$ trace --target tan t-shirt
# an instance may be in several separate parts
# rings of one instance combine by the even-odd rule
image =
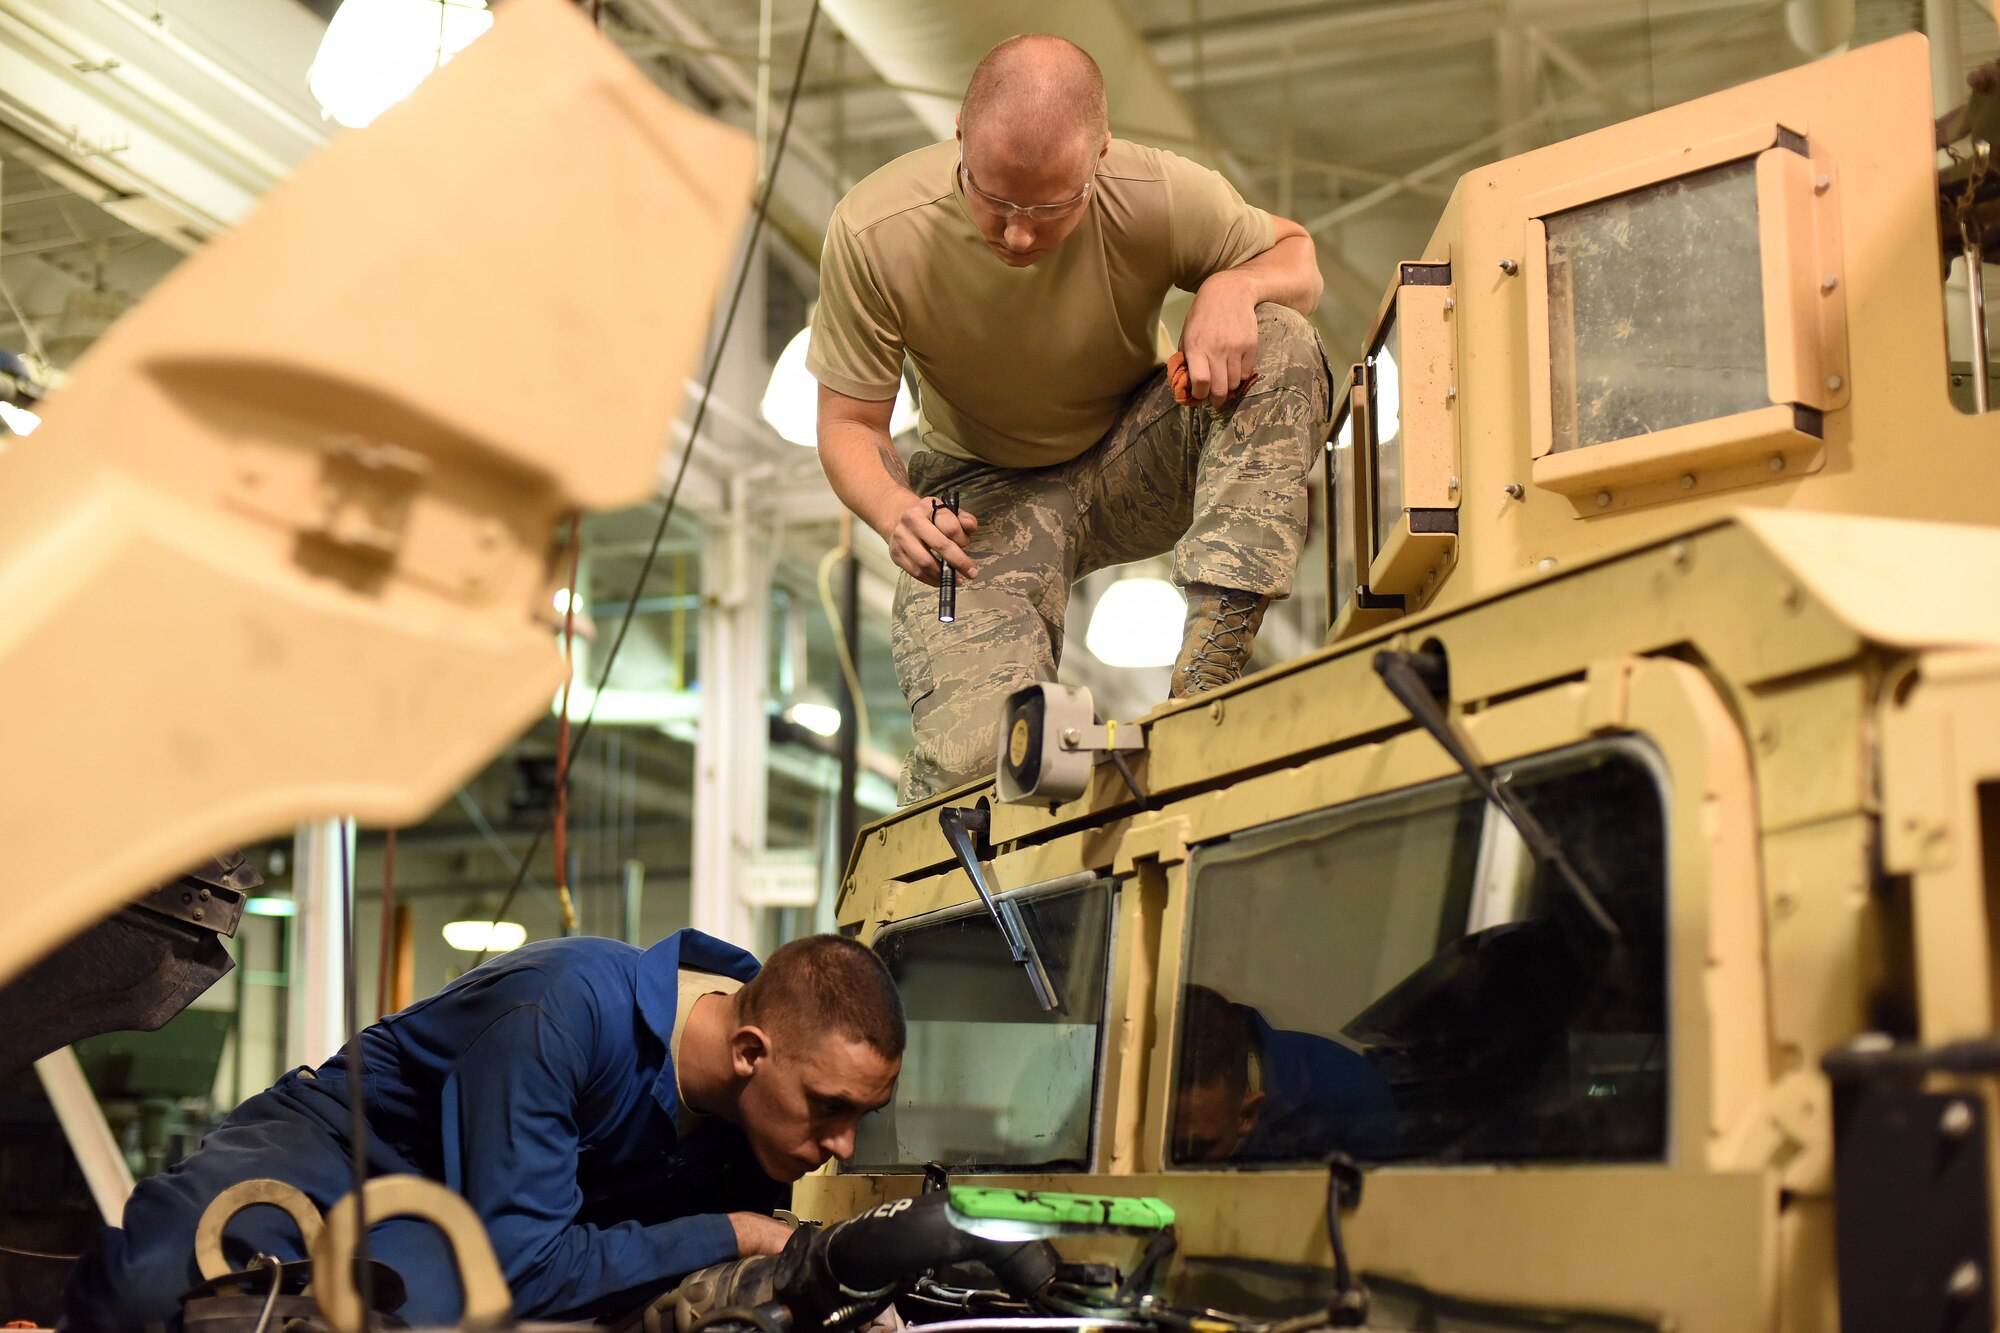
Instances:
[[[745,984],[735,979],[690,968],[684,967],[679,970],[675,1022],[671,1033],[669,1055],[675,1070],[676,1093],[680,1103],[680,1112],[675,1118],[676,1133],[683,1137],[705,1118],[688,1107],[681,1079],[680,1052],[687,1022],[697,1000],[708,994],[732,994]]]
[[[842,201],[829,224],[807,366],[822,385],[850,397],[877,402],[894,397],[905,355],[917,373],[922,441],[932,450],[1009,467],[1043,467],[1072,459],[1107,433],[1128,395],[1165,361],[1157,334],[1162,303],[1170,287],[1193,291],[1208,277],[1260,254],[1274,243],[1272,217],[1245,202],[1223,176],[1170,153],[1113,138],[1098,171],[1086,215],[1057,249],[1030,268],[1011,269],[990,250],[968,213],[958,181],[956,142],[939,143],[905,155],[864,178]]]

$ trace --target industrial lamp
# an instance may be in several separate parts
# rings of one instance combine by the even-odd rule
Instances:
[[[493,21],[485,0],[344,0],[330,22],[308,76],[308,87],[327,115],[352,129],[365,127],[389,107],[409,95],[429,75],[490,28]]]
[[[816,433],[818,382],[805,367],[811,329],[806,328],[794,335],[777,358],[759,407],[762,417],[781,438],[799,446],[812,447],[818,442]],[[907,385],[898,387],[889,427],[892,438],[915,426],[917,413]]]
[[[460,919],[446,923],[442,929],[443,936],[450,948],[467,953],[503,953],[521,946],[526,940],[525,927],[520,923],[506,920],[494,921],[490,912],[483,912],[475,908]]]
[[[1157,577],[1129,576],[1114,582],[1099,598],[1086,631],[1085,644],[1089,652],[1110,667],[1133,668],[1172,665],[1182,643],[1186,606],[1184,596],[1168,582]]]

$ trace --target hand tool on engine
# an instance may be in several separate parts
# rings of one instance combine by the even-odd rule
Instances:
[[[801,1227],[780,1255],[737,1260],[695,1273],[644,1313],[650,1317],[669,1309],[679,1333],[739,1324],[764,1333],[844,1333],[873,1319],[920,1274],[944,1265],[978,1263],[990,1270],[1009,1294],[1030,1301],[1050,1287],[1064,1267],[1049,1237],[1093,1231],[1155,1231],[1173,1224],[1173,1209],[1158,1200],[951,1186],[918,1197],[894,1200],[826,1229]],[[622,1327],[664,1329],[665,1321],[651,1318]]]

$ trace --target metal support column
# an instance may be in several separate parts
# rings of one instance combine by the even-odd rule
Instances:
[[[100,1103],[89,1085],[72,1047],[64,1047],[36,1061],[35,1070],[81,1169],[105,1224],[118,1226],[134,1184],[129,1165],[110,1130]]]
[[[1957,0],[1923,0],[1923,26],[1930,47],[1934,114],[1940,116],[1966,102],[1969,94],[1965,79],[1963,49],[1957,14]]]
[[[755,949],[754,921],[742,893],[748,859],[763,847],[767,802],[769,606],[773,551],[753,537],[748,509],[749,477],[731,481],[732,501],[728,526],[709,525],[704,533],[701,566],[703,604],[699,640],[699,724],[695,760],[695,793],[690,924],[710,934]]]
[[[286,1066],[317,1065],[335,1054],[348,1037],[344,1020],[343,979],[346,971],[342,909],[348,886],[342,871],[353,866],[355,829],[352,819],[338,818],[297,826],[293,855],[294,895],[298,907],[289,934],[293,954],[288,964]]]

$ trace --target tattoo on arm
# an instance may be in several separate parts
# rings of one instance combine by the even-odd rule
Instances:
[[[891,442],[884,441],[877,444],[878,455],[888,475],[894,480],[905,487],[909,486],[909,477],[905,463]]]

